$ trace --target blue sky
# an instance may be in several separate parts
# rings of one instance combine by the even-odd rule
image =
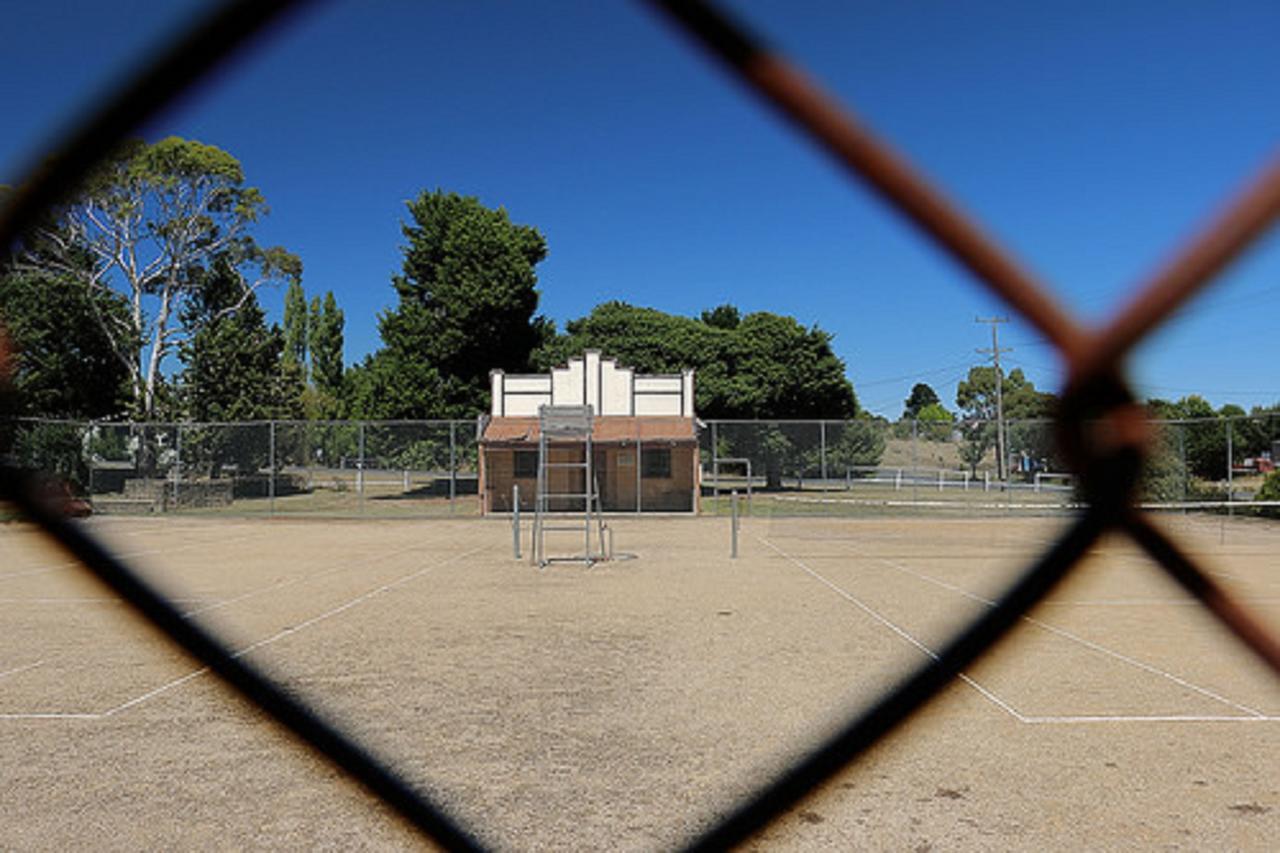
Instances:
[[[1056,356],[1039,336],[797,136],[645,7],[631,2],[470,3],[459,0],[332,0],[306,12],[278,35],[144,132],[149,139],[175,134],[220,146],[238,157],[273,209],[257,236],[301,255],[308,294],[333,290],[347,317],[346,356],[351,363],[378,346],[377,313],[395,303],[389,277],[399,268],[404,201],[427,188],[471,194],[544,231],[551,253],[539,269],[543,311],[561,325],[609,298],[689,315],[721,303],[787,314],[831,332],[864,407],[895,418],[915,381],[929,382],[951,406],[956,384],[991,340],[974,316],[1011,314],[1000,334],[1006,362],[1052,390],[1060,380]],[[1280,148],[1280,63],[1273,38],[1280,29],[1280,4],[1265,2],[907,2],[737,2],[732,8],[832,90],[1085,317],[1102,318]],[[0,182],[14,182],[45,141],[203,3],[179,0],[98,4],[47,0],[8,5],[0,77],[7,118],[0,136]],[[1216,405],[1280,401],[1280,238],[1272,235],[1135,356],[1130,370],[1141,394],[1170,397],[1199,392]],[[278,319],[283,293],[267,291],[262,301]]]

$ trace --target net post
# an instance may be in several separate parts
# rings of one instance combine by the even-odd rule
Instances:
[[[739,512],[738,493],[736,489],[731,491],[731,558],[736,559],[738,555]]]
[[[512,490],[512,521],[513,543],[513,551],[514,559],[521,560],[520,543],[520,516],[519,487],[518,483],[513,483]]]

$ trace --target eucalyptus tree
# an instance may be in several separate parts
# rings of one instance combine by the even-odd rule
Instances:
[[[100,308],[108,302],[89,299],[95,322],[111,344],[113,355],[127,374],[134,415],[147,419],[155,414],[166,359],[197,330],[182,322],[184,307],[207,279],[205,274],[214,262],[225,264],[235,282],[236,299],[224,309],[230,314],[266,282],[295,280],[301,276],[301,261],[280,247],[262,248],[249,233],[268,208],[259,189],[246,185],[242,166],[234,156],[214,146],[171,136],[153,144],[135,140],[122,146],[92,175],[75,198],[61,208],[22,251],[17,268],[49,274],[61,286],[76,286],[88,293],[122,295],[127,306],[123,313]]]

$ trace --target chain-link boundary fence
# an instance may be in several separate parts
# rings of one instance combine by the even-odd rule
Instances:
[[[531,509],[533,472],[526,458],[537,451],[484,448],[477,440],[477,421],[269,421],[230,423],[113,423],[26,418],[7,421],[10,466],[54,473],[99,514],[197,514],[443,518],[510,512],[510,478],[492,477],[481,494],[480,457],[486,456],[489,472],[523,473],[522,510]],[[743,496],[747,515],[787,516],[885,514],[931,511],[978,515],[1016,510],[1023,514],[1073,512],[1082,508],[1080,483],[1056,450],[1052,421],[1005,419],[1007,458],[999,465],[993,421],[778,420],[752,421],[710,419],[699,424],[696,473],[668,441],[646,441],[637,431],[597,450],[596,478],[605,513],[683,512],[726,515],[733,492]],[[1146,508],[1280,517],[1275,496],[1280,488],[1280,414],[1147,422],[1153,438],[1135,497]]]
[[[1154,447],[1168,446],[1160,429],[1154,438],[1122,375],[1123,357],[1243,251],[1280,215],[1280,160],[1269,167],[1168,265],[1138,289],[1132,301],[1098,329],[1082,325],[941,195],[800,72],[711,5],[697,0],[650,1],[819,147],[904,216],[992,292],[1013,307],[1058,349],[1068,367],[1068,379],[1053,426],[1056,450],[1077,480],[1082,509],[1062,534],[992,607],[920,668],[689,844],[690,849],[720,850],[745,840],[844,768],[926,702],[1007,632],[1023,613],[1055,588],[1105,532],[1123,532],[1275,671],[1280,674],[1280,641],[1205,573],[1140,507],[1139,488]],[[403,781],[386,764],[273,683],[173,605],[47,501],[38,484],[21,470],[6,466],[1,483],[5,496],[147,619],[271,717],[335,763],[438,844],[455,849],[478,849],[476,838],[429,797]],[[6,254],[64,198],[111,148],[241,45],[301,2],[285,0],[236,0],[211,13],[71,134],[20,187],[0,220],[0,242]],[[795,440],[812,442],[812,430],[799,430]],[[803,476],[813,477],[811,463],[804,463]]]

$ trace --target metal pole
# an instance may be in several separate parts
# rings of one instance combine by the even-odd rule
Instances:
[[[457,470],[456,461],[456,423],[450,420],[450,490],[449,494],[450,502],[450,513],[453,513],[455,509],[456,491],[456,474]]]
[[[731,558],[738,558],[738,553],[739,512],[738,495],[737,489],[731,491]]]
[[[592,496],[594,485],[593,458],[593,452],[590,432],[585,437],[583,448],[584,458],[584,479],[583,483],[584,505],[584,543],[583,558],[588,564],[592,562],[591,539],[591,524]]]
[[[819,421],[820,433],[820,454],[822,486],[821,492],[825,493],[827,489],[827,461],[825,421]]]
[[[1227,465],[1227,489],[1228,515],[1233,515],[1233,507],[1230,506],[1233,500],[1233,436],[1232,421],[1229,417],[1226,421]]]
[[[642,510],[642,442],[637,431],[636,452],[636,513],[639,514]]]
[[[357,471],[356,475],[357,481],[357,485],[358,503],[361,511],[363,511],[364,503],[364,486],[365,426],[364,422],[358,422],[358,456],[356,465]]]
[[[513,548],[514,558],[517,560],[521,559],[520,544],[520,517],[519,484],[513,484],[512,491],[512,518]]]
[[[918,421],[914,418],[912,419],[911,444],[911,455],[912,469],[911,481],[912,499],[913,503],[918,500],[917,490],[918,468]]]
[[[276,422],[273,420],[269,422],[269,468],[268,472],[269,480],[269,502],[270,514],[274,515],[276,491],[275,487],[276,469]]]
[[[1002,395],[1002,373],[999,356],[1003,352],[1010,352],[1011,348],[1001,349],[998,344],[998,325],[1009,322],[1007,317],[992,317],[990,318],[975,318],[975,322],[990,324],[992,329],[992,346],[990,350],[982,349],[976,350],[980,353],[992,355],[995,371],[996,415],[997,419],[997,479],[1002,481],[1007,479],[1005,438]]]
[[[1187,501],[1188,494],[1189,476],[1186,460],[1185,424],[1177,423],[1182,477],[1181,478],[1181,498],[1184,503]],[[1184,515],[1187,509],[1184,507]]]
[[[175,460],[173,468],[173,502],[175,511],[178,507],[179,499],[179,489],[181,477],[181,438],[182,428],[180,424],[175,424]]]
[[[712,420],[711,425],[712,457],[712,467],[713,475],[712,479],[713,489],[713,495],[718,510],[719,491],[718,474],[718,446],[717,423]],[[640,463],[637,458],[637,465]]]

